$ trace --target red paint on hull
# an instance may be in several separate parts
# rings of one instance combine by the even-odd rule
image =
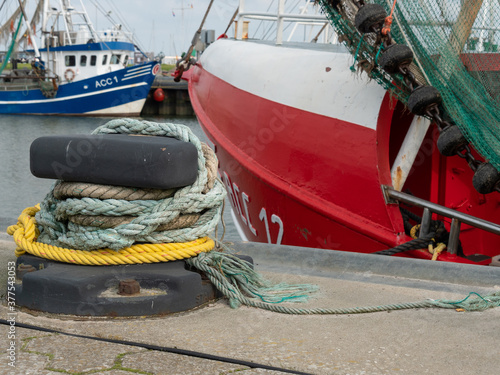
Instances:
[[[275,103],[244,92],[222,81],[200,68],[196,68],[190,86],[192,104],[203,127],[217,148],[217,155],[222,166],[221,174],[229,183],[231,200],[245,233],[250,240],[269,242],[262,208],[266,213],[271,243],[276,243],[281,227],[271,221],[271,216],[276,215],[283,223],[281,243],[302,246],[368,252],[384,249],[406,241],[401,219],[393,223],[387,211],[398,207],[385,205],[376,166],[377,155],[376,134],[374,130]],[[243,202],[248,197],[245,208]]]
[[[189,86],[192,105],[204,130],[215,145],[220,164],[220,171],[228,190],[233,209],[246,237],[251,241],[278,243],[290,245],[361,252],[372,252],[392,247],[410,240],[404,233],[403,223],[398,204],[386,205],[380,185],[392,185],[390,168],[413,117],[400,103],[393,103],[387,94],[381,104],[375,130],[349,122],[284,105],[247,92],[231,85],[197,65],[193,70]],[[460,158],[444,158],[436,150],[436,131],[434,126],[428,132],[406,184],[416,196],[495,223],[500,199],[496,194],[485,196],[477,193],[471,186],[472,173]],[[499,254],[500,238],[492,234],[463,225],[461,238],[465,256],[481,254],[491,257]],[[488,260],[477,262],[443,252],[438,259],[444,261],[487,264]],[[427,250],[417,250],[403,254],[429,260],[432,256]],[[444,222],[449,230],[449,221]]]

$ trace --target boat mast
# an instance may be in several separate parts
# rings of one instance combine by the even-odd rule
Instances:
[[[483,4],[483,0],[478,0],[474,1],[468,1],[462,2],[462,6],[460,12],[454,25],[452,29],[451,38],[450,42],[452,49],[455,53],[460,54],[462,51],[468,38],[469,38],[474,23]]]
[[[98,39],[98,35],[96,31],[93,26],[93,25],[88,16],[88,14],[82,0],[80,0],[80,3],[83,10],[82,15],[83,18],[91,34],[93,39],[97,42],[99,41]]]
[[[65,30],[67,41],[65,41],[61,42],[65,45],[68,44],[68,45],[72,45],[71,35],[72,27],[71,15],[69,15],[68,7],[69,8],[71,7],[70,6],[69,2],[65,0],[61,0],[60,2],[61,12],[63,16],[62,17],[65,26]]]
[[[42,35],[46,34],[47,30],[46,31],[46,27],[48,20],[47,16],[48,14],[48,1],[43,0],[42,20],[42,24],[41,29]],[[43,42],[42,45],[43,47]]]
[[[478,52],[484,52],[484,43],[486,38],[487,40],[487,32],[489,35],[492,31],[486,31],[486,23],[488,18],[493,16],[493,14],[490,9],[490,2],[489,0],[485,0],[485,4],[482,16],[482,20],[480,36],[479,41]]]
[[[35,57],[40,57],[40,54],[34,37],[32,29],[28,18],[21,0],[18,0],[20,8],[27,26],[29,36],[33,45],[35,53]]]
[[[5,21],[4,25],[0,25],[0,39],[1,41],[6,43],[9,39],[11,35],[11,26],[16,20],[21,12],[20,8],[18,7],[13,13],[11,17]]]

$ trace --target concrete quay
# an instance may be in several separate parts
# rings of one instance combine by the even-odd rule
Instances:
[[[224,297],[192,311],[157,317],[112,318],[57,315],[15,308],[15,339],[8,339],[11,328],[7,320],[12,316],[5,301],[8,262],[15,261],[13,241],[6,235],[0,235],[1,292],[3,302],[0,311],[4,324],[0,325],[0,344],[2,348],[0,374],[40,374],[44,375],[73,374],[123,375],[132,374],[239,374],[243,375],[292,373],[301,374],[497,374],[500,363],[500,307],[480,312],[465,312],[452,309],[420,309],[350,315],[286,315],[243,306],[232,310]],[[306,303],[286,303],[287,306],[307,308],[320,307],[327,308],[367,306],[420,301],[428,298],[459,300],[473,292],[483,295],[500,290],[500,267],[464,265],[400,258],[247,243],[234,243],[232,248],[253,258],[256,270],[272,280],[293,283],[311,283],[319,286],[319,292]],[[9,366],[10,341],[14,341],[15,367]]]

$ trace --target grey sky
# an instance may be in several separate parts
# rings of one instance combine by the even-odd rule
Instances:
[[[162,52],[166,55],[180,54],[189,48],[192,38],[199,26],[209,4],[209,0],[145,0],[141,1],[133,0],[114,0],[113,4],[120,7],[121,18],[125,20],[128,27],[133,31],[145,50],[157,53]],[[209,29],[215,29],[216,37],[224,31],[239,3],[239,0],[215,0],[214,4],[206,21],[204,28]],[[272,0],[247,0],[246,10],[263,10],[267,9]],[[103,17],[96,11],[94,6],[90,4],[86,6],[91,18],[98,16],[97,25],[100,29],[105,25]],[[107,9],[110,1],[104,0],[99,3]],[[113,9],[110,4],[111,16],[113,16]]]
[[[108,28],[114,23],[123,24],[128,30],[133,32],[141,48],[146,52],[163,53],[168,56],[179,55],[190,47],[192,38],[199,26],[207,9],[210,0],[83,0],[84,5],[96,30],[103,30]],[[239,4],[239,0],[215,0],[204,26],[205,29],[214,29],[216,37],[224,31]],[[246,0],[245,11],[256,11],[277,10],[277,0]],[[0,14],[0,21],[5,22],[17,7],[17,0],[7,0]],[[305,4],[308,0],[287,0],[287,8]],[[29,18],[33,15],[36,0],[28,0],[27,12]],[[256,30],[261,22],[253,20],[250,25],[250,30]],[[59,9],[59,0],[50,0],[50,5]],[[72,5],[80,9],[80,0],[71,0]],[[1,49],[6,49],[6,45],[2,43]],[[234,33],[234,27],[228,33]],[[108,18],[103,13],[108,13]]]

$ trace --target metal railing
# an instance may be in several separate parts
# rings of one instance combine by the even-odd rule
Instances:
[[[12,74],[5,74],[0,76],[0,83],[1,81],[0,90],[3,91],[12,91],[27,90],[33,89],[40,88],[40,81],[44,81],[43,77],[32,75],[28,75],[29,70],[24,70],[26,71],[21,71],[21,75],[16,75]]]
[[[395,190],[391,187],[384,185],[382,187],[386,203],[397,203],[397,201],[424,209],[420,230],[420,237],[426,236],[429,232],[431,222],[432,212],[451,219],[451,223],[449,241],[447,247],[449,253],[453,254],[457,254],[459,243],[460,227],[462,223],[499,235],[500,235],[500,225],[442,206],[408,194]]]
[[[302,13],[301,14],[285,13],[285,0],[278,0],[278,7],[277,12],[249,12],[245,11],[245,0],[240,0],[239,5],[239,10],[237,20],[236,39],[240,40],[243,39],[244,27],[244,23],[245,19],[252,19],[266,21],[276,22],[276,44],[280,45],[283,44],[283,39],[284,25],[285,21],[302,25],[321,26],[319,27],[329,26],[329,22],[325,15],[313,15]],[[303,9],[303,13],[306,10],[309,3],[305,3],[306,5]],[[289,38],[289,40],[295,30],[295,26]],[[328,33],[327,29],[324,33]]]

